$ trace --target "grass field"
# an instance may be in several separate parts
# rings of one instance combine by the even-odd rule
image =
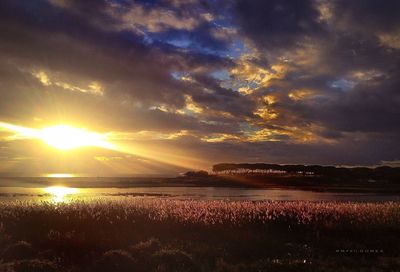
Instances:
[[[49,202],[35,203],[22,202],[0,203],[0,271],[117,271],[292,271],[400,271],[400,203],[275,202],[177,200],[153,198],[122,198],[118,201],[100,200],[54,204]]]

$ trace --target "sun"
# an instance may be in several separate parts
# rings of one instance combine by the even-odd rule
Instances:
[[[0,130],[3,129],[16,132],[12,139],[37,139],[42,141],[52,147],[61,150],[69,150],[84,147],[99,147],[113,150],[117,148],[112,143],[108,141],[109,135],[89,131],[85,129],[79,128],[64,124],[57,125],[38,129],[14,125],[8,123],[0,122]]]
[[[62,150],[66,150],[75,149],[80,147],[91,146],[103,147],[107,148],[110,147],[110,143],[106,142],[103,135],[96,133],[73,127],[66,125],[59,125],[50,127],[41,130],[39,136],[40,139],[50,146]]]

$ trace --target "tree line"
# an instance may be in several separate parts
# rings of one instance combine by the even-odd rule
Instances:
[[[212,169],[215,174],[240,174],[247,175],[245,174],[268,175],[275,174],[302,175],[306,175],[335,178],[350,178],[359,179],[400,181],[400,167],[378,166],[380,167],[343,167],[333,166],[311,165],[302,165],[300,164],[292,165],[270,164],[262,163],[222,163],[213,165]]]

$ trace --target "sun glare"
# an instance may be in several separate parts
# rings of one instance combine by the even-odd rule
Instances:
[[[40,133],[40,138],[47,144],[58,149],[63,150],[75,149],[76,148],[88,146],[95,146],[109,148],[110,144],[105,141],[104,137],[100,134],[95,133],[65,125],[59,125],[42,129]]]
[[[189,158],[183,153],[178,154],[175,150],[165,149],[165,152],[161,152],[156,146],[143,146],[133,141],[125,141],[125,137],[118,138],[118,135],[111,131],[104,133],[99,133],[75,126],[61,123],[61,124],[39,128],[26,127],[0,121],[0,131],[14,132],[14,134],[4,138],[13,142],[15,140],[38,140],[44,143],[52,149],[73,154],[76,149],[87,147],[97,147],[127,154],[138,156],[154,161],[154,163],[166,163],[171,164],[172,160],[174,165],[181,167],[189,168],[200,163],[205,164],[205,162],[194,158]],[[69,173],[66,174],[62,173],[48,173],[45,177],[64,178],[71,177]],[[121,167],[113,163],[105,160],[101,163],[109,163],[109,167]]]
[[[44,189],[45,192],[51,195],[52,195],[54,203],[55,202],[59,202],[63,201],[65,196],[74,194],[78,193],[78,189],[76,188],[72,188],[61,186],[51,186],[53,187],[48,187]]]
[[[15,139],[32,138],[40,140],[52,147],[61,150],[67,150],[90,146],[106,148],[107,149],[115,149],[115,146],[111,143],[107,141],[107,134],[102,134],[89,131],[88,130],[71,126],[62,124],[54,126],[38,129],[31,128],[13,125],[8,123],[0,122],[0,129],[4,129],[18,133],[11,137]]]
[[[43,175],[46,177],[53,178],[72,178],[76,176],[74,174],[66,173],[51,173]]]

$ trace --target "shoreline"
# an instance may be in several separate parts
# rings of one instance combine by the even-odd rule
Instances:
[[[43,188],[62,184],[69,187],[86,188],[141,188],[157,188],[161,187],[174,188],[178,187],[205,188],[227,188],[271,190],[277,189],[282,190],[296,190],[316,192],[345,193],[356,193],[386,195],[400,195],[400,184],[386,183],[363,183],[359,182],[355,183],[343,183],[339,184],[328,181],[321,182],[321,180],[313,179],[289,178],[291,179],[280,179],[265,177],[261,179],[258,177],[241,177],[209,176],[211,177],[195,178],[176,177],[174,178],[141,178],[136,177],[112,178],[107,177],[101,178],[82,177],[64,178],[43,178],[29,177],[19,178],[15,177],[5,178],[0,178],[0,188],[5,187]]]

